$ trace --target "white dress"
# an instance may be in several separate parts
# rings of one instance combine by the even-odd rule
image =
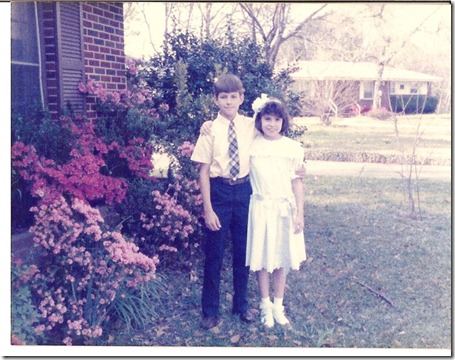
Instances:
[[[250,155],[250,179],[253,191],[250,202],[248,224],[246,259],[246,264],[254,272],[265,268],[268,272],[283,267],[286,273],[291,269],[298,270],[301,262],[306,259],[305,245],[303,232],[294,235],[294,222],[296,214],[296,204],[291,181],[298,176],[294,172],[300,167],[304,158],[304,150],[299,143],[284,136],[276,140],[268,140],[259,134],[252,144]]]

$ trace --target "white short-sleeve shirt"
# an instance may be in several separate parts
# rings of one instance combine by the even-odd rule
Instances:
[[[194,149],[190,160],[201,163],[210,164],[210,178],[221,177],[229,178],[229,157],[228,150],[229,146],[228,135],[229,120],[218,114],[217,118],[213,121],[210,135],[200,135]],[[249,164],[250,148],[256,134],[255,125],[253,119],[239,114],[233,119],[236,132],[239,150],[240,169],[239,178],[243,177],[249,174]]]

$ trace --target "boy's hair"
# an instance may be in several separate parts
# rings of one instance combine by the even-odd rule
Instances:
[[[216,98],[221,93],[226,93],[237,92],[241,95],[245,94],[242,82],[238,77],[232,74],[223,74],[215,81],[214,86],[214,92]]]
[[[282,127],[280,133],[281,135],[289,129],[290,125],[291,118],[289,113],[283,103],[276,99],[269,100],[255,116],[255,125],[258,130],[263,134],[262,124],[261,122],[262,116],[267,115],[273,115],[283,120]]]

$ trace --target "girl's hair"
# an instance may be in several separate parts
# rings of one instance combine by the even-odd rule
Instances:
[[[214,92],[216,98],[221,93],[226,93],[237,92],[241,95],[244,95],[244,90],[243,85],[240,79],[236,76],[232,74],[223,74],[215,81],[214,86]]]
[[[263,132],[261,120],[263,115],[273,115],[283,120],[282,127],[280,133],[281,135],[289,129],[290,125],[291,118],[289,113],[283,103],[276,99],[272,99],[267,101],[260,111],[256,114],[255,121],[255,126],[262,134]]]

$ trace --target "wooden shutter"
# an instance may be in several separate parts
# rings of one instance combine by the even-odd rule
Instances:
[[[83,94],[77,89],[80,82],[84,81],[84,61],[82,37],[81,10],[79,2],[57,2],[57,28],[59,73],[59,93],[60,97],[59,105],[61,109],[66,108],[68,101],[71,105],[77,114],[85,111],[85,102]]]

